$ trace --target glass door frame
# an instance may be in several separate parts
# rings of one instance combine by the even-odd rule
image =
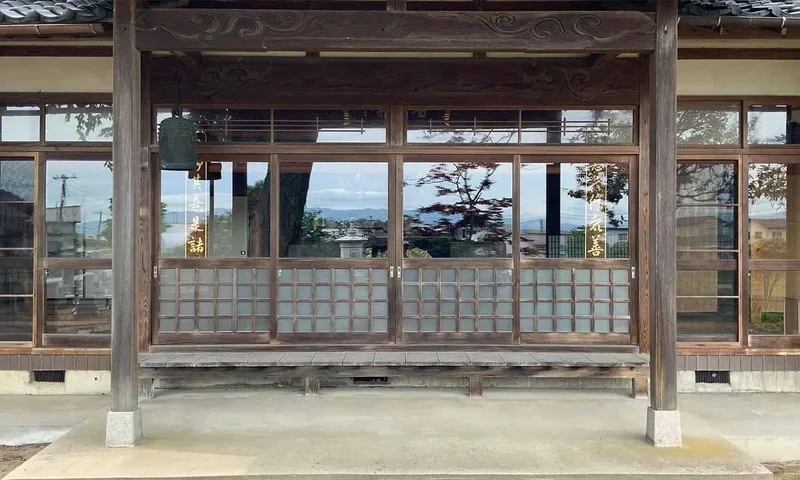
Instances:
[[[518,307],[514,293],[514,280],[515,262],[513,256],[486,258],[465,257],[443,258],[406,258],[404,254],[405,247],[404,216],[404,168],[406,164],[451,162],[498,163],[508,165],[512,168],[511,208],[513,217],[518,197],[516,165],[519,155],[504,153],[472,154],[460,151],[460,147],[454,146],[448,150],[436,149],[437,153],[397,156],[397,206],[393,223],[398,226],[396,242],[396,299],[397,343],[414,344],[457,343],[490,344],[516,344]],[[507,320],[511,320],[511,331],[497,331],[500,320],[496,311],[492,315],[493,331],[480,331],[479,303],[480,275],[488,274],[487,270],[492,270],[492,281],[495,295],[497,281],[503,276],[502,271],[506,270],[509,278],[511,313]],[[404,300],[403,293],[404,280],[413,270],[420,276],[415,283],[419,291],[417,303],[417,332],[405,331],[403,315]],[[446,280],[448,288],[454,289],[453,305],[455,309],[452,318],[443,318],[441,309],[443,273],[447,269],[452,277]],[[462,332],[461,326],[462,318],[457,314],[465,303],[470,304],[473,311],[473,331]],[[426,315],[425,304],[436,304],[436,331],[425,328]],[[432,287],[431,282],[436,284],[436,302],[424,302],[424,287]],[[472,289],[474,293],[471,302],[461,302],[461,288]],[[511,234],[512,246],[518,243],[518,225],[513,221]],[[427,282],[424,277],[432,271],[436,272],[434,281]],[[443,321],[452,322],[453,327],[443,330]],[[497,305],[497,297],[493,296],[492,301]]]
[[[2,296],[13,298],[30,298],[32,310],[31,323],[31,341],[0,341],[0,347],[41,347],[45,316],[44,303],[41,299],[46,293],[43,271],[41,265],[44,254],[45,242],[44,232],[39,225],[44,223],[43,193],[44,165],[38,152],[17,152],[13,151],[7,152],[0,150],[0,158],[9,160],[14,159],[32,161],[34,174],[33,183],[33,220],[32,273],[32,294],[16,295],[11,294]]]
[[[552,332],[521,332],[520,314],[515,315],[515,331],[519,332],[519,344],[585,344],[608,345],[636,345],[639,341],[639,274],[638,270],[640,227],[638,155],[590,154],[524,154],[517,159],[515,192],[522,192],[521,169],[525,164],[616,164],[626,166],[628,171],[628,258],[613,259],[573,258],[542,258],[522,256],[520,248],[521,222],[521,195],[515,195],[515,266],[515,303],[518,313],[523,300],[521,290],[523,282],[522,271],[539,269],[568,270],[572,279],[564,284],[572,286],[572,303],[577,303],[576,283],[583,282],[576,277],[576,270],[592,271],[588,286],[591,292],[591,301],[593,310],[596,278],[595,269],[608,270],[609,280],[601,283],[613,292],[615,283],[614,275],[623,270],[628,272],[627,288],[628,292],[628,331],[615,333],[614,319],[609,316],[609,333],[594,331],[595,320],[592,315],[590,332],[576,332],[576,313],[574,305],[571,316],[571,332],[557,332],[556,313],[554,309]],[[554,278],[552,287],[555,292],[558,280]]]
[[[386,188],[388,197],[387,240],[386,257],[350,259],[330,257],[281,257],[276,254],[271,255],[275,261],[272,321],[275,342],[285,344],[385,344],[393,342],[395,329],[395,306],[394,268],[392,261],[395,255],[396,224],[392,220],[396,200],[394,187],[396,183],[395,156],[384,153],[371,154],[354,151],[353,155],[325,153],[303,154],[290,153],[273,155],[274,161],[272,192],[280,192],[281,168],[286,165],[302,163],[335,163],[339,162],[385,164],[387,168]],[[281,295],[280,288],[290,284],[286,282],[281,283],[281,278],[287,269],[310,271],[312,276],[310,281],[304,282],[304,286],[314,289],[316,294],[318,269],[326,270],[332,275],[330,307],[335,310],[337,303],[348,303],[336,300],[337,288],[349,287],[349,331],[336,333],[332,324],[329,332],[282,332],[280,327]],[[374,287],[383,288],[382,274],[375,281],[375,273],[381,270],[386,272],[386,291],[387,311],[385,332],[373,332],[375,316],[371,314],[374,305],[370,305],[369,332],[354,331],[356,318],[355,303],[374,304],[376,299]],[[273,252],[279,252],[280,223],[280,199],[273,193],[272,200],[272,230]],[[357,302],[355,291],[359,287],[368,291],[368,302]],[[336,279],[336,274],[349,269],[348,280],[343,282]],[[357,282],[357,275],[363,275],[363,270],[369,270],[367,281]],[[316,301],[311,301],[313,311],[312,315],[316,324]],[[291,284],[295,294],[298,282],[293,277]],[[296,297],[291,303],[298,304]]]

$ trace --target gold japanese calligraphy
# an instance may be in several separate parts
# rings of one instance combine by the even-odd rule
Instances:
[[[607,236],[607,170],[605,164],[589,164],[586,169],[586,210],[584,230],[585,238],[585,258],[606,258]]]
[[[203,180],[207,177],[205,170],[206,162],[197,162],[197,168],[189,173],[186,186],[185,197],[186,201],[185,212],[186,217],[185,222],[186,232],[185,257],[207,257],[207,231],[206,227],[208,198],[209,193],[206,184]]]

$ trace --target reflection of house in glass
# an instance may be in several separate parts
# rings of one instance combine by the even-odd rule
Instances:
[[[521,230],[520,248],[524,256],[544,258],[585,258],[585,236],[581,227],[568,231],[564,231],[559,235],[548,235],[543,229],[525,229]],[[628,258],[629,254],[628,239],[628,227],[609,227],[605,228],[606,258]],[[548,244],[550,247],[548,252]]]
[[[750,217],[750,230],[751,240],[773,239],[780,238],[786,238],[786,220],[783,218],[754,218]]]

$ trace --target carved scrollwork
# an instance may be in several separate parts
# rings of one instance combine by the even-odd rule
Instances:
[[[140,16],[137,22],[137,31],[162,31],[176,38],[187,41],[195,41],[203,45],[212,44],[215,38],[227,36],[232,36],[245,41],[252,39],[260,39],[267,34],[280,35],[290,35],[300,32],[314,22],[325,16],[324,12],[278,11],[272,16],[262,16],[242,14],[236,14],[229,16],[216,14],[212,12],[205,11],[201,13],[193,14],[187,12],[187,21],[175,26],[157,23],[154,18],[146,13]]]
[[[539,70],[535,70],[533,74],[523,73],[525,83],[533,90],[543,90],[545,85],[550,89],[563,89],[568,92],[582,103],[588,103],[600,100],[605,96],[636,95],[638,91],[638,86],[620,77],[620,71],[608,70],[594,74],[590,68],[569,68],[561,66],[547,66]]]
[[[302,51],[349,50],[385,51],[398,49],[484,51],[557,51],[576,50],[641,51],[652,50],[654,43],[654,21],[640,12],[429,12],[422,11],[394,12],[366,11],[196,9],[147,9],[137,19],[137,46],[143,50],[217,50],[260,51],[266,49],[298,50]]]
[[[474,12],[464,12],[460,14],[483,24],[490,30],[498,35],[513,36],[527,36],[533,39],[544,41],[573,38],[604,43],[618,39],[629,33],[623,29],[610,30],[608,35],[604,35],[602,18],[598,15],[589,13],[577,14],[570,16],[557,15],[545,16],[529,20],[520,20],[514,13],[493,13],[488,16]]]

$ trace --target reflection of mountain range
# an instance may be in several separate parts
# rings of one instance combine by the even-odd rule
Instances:
[[[365,208],[359,209],[334,209],[308,206],[305,211],[318,211],[323,218],[334,221],[347,221],[351,219],[362,220],[362,219],[385,220],[388,218],[388,209]],[[523,218],[521,225],[522,231],[538,231],[545,222],[544,218]],[[425,223],[434,223],[440,219],[442,215],[433,213],[420,215],[414,210],[405,210],[403,214],[411,216],[419,216],[420,220]],[[186,216],[186,212],[182,211],[171,211],[166,214],[166,223],[171,224],[179,224],[184,223]],[[563,231],[568,231],[583,225],[566,222],[562,222],[561,227]],[[216,216],[231,214],[229,209],[216,209]],[[510,217],[504,217],[505,224],[510,224]],[[624,223],[621,227],[628,227]],[[92,223],[96,227],[96,221]]]

